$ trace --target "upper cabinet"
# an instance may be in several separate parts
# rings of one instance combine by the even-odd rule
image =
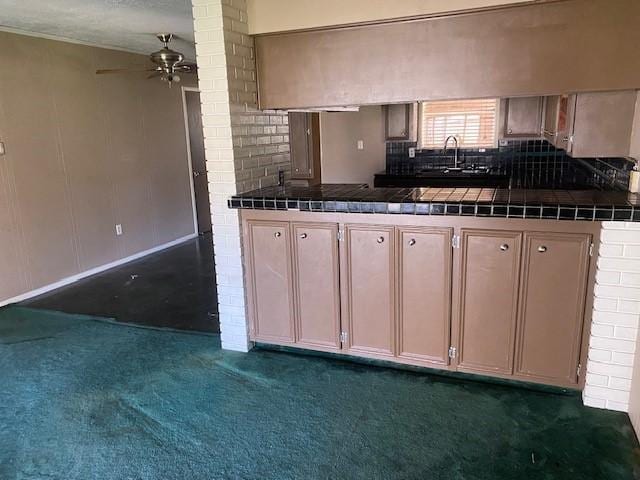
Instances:
[[[383,110],[385,121],[385,141],[416,141],[417,108],[412,104],[393,104],[383,106]]]
[[[535,97],[517,97],[504,99],[503,116],[504,114],[504,127],[503,137],[540,137],[542,123],[543,97],[537,96]]]
[[[569,95],[551,96],[545,98],[545,106],[543,136],[559,148],[564,148],[572,157],[609,157],[628,156],[637,94],[635,90],[626,91],[583,93]]]
[[[291,112],[288,114],[289,126],[290,149],[291,163],[291,178],[295,183],[299,183],[306,186],[320,183],[321,179],[320,148],[320,138],[319,113],[297,112]]]
[[[609,157],[629,155],[630,144],[637,93],[636,91],[621,91],[619,92],[584,93],[576,94],[573,123],[567,150],[573,157],[585,157],[600,156]]]

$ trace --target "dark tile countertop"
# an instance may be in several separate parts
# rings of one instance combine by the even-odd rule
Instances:
[[[228,202],[230,208],[332,212],[391,214],[450,215],[597,221],[640,221],[640,195],[617,191],[484,188],[441,188],[437,187],[421,188],[369,188],[362,184],[324,184],[310,187],[278,186],[268,187],[233,196]]]

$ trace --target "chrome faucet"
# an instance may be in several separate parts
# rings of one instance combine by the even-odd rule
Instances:
[[[453,139],[454,141],[455,148],[454,153],[454,168],[458,168],[459,157],[458,156],[458,148],[459,146],[457,137],[455,135],[451,135],[446,138],[443,151],[443,155],[446,155],[447,151],[448,144],[450,139]]]

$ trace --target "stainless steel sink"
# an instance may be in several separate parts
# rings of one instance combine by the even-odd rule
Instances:
[[[488,167],[484,166],[475,166],[473,165],[469,167],[445,167],[426,169],[421,170],[421,174],[438,174],[455,176],[456,175],[475,175],[490,174],[492,170]]]

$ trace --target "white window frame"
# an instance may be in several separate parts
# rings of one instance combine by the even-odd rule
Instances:
[[[450,101],[448,100],[429,100],[418,102],[418,120],[417,143],[417,149],[436,149],[444,147],[444,141],[442,146],[435,145],[431,146],[423,146],[423,137],[424,105],[427,103],[433,103],[441,101]],[[499,137],[500,129],[499,129],[501,113],[501,98],[490,98],[495,101],[495,119],[493,143],[491,146],[483,145],[482,146],[476,145],[461,145],[460,148],[473,148],[477,149],[492,148],[497,148],[499,144]]]

